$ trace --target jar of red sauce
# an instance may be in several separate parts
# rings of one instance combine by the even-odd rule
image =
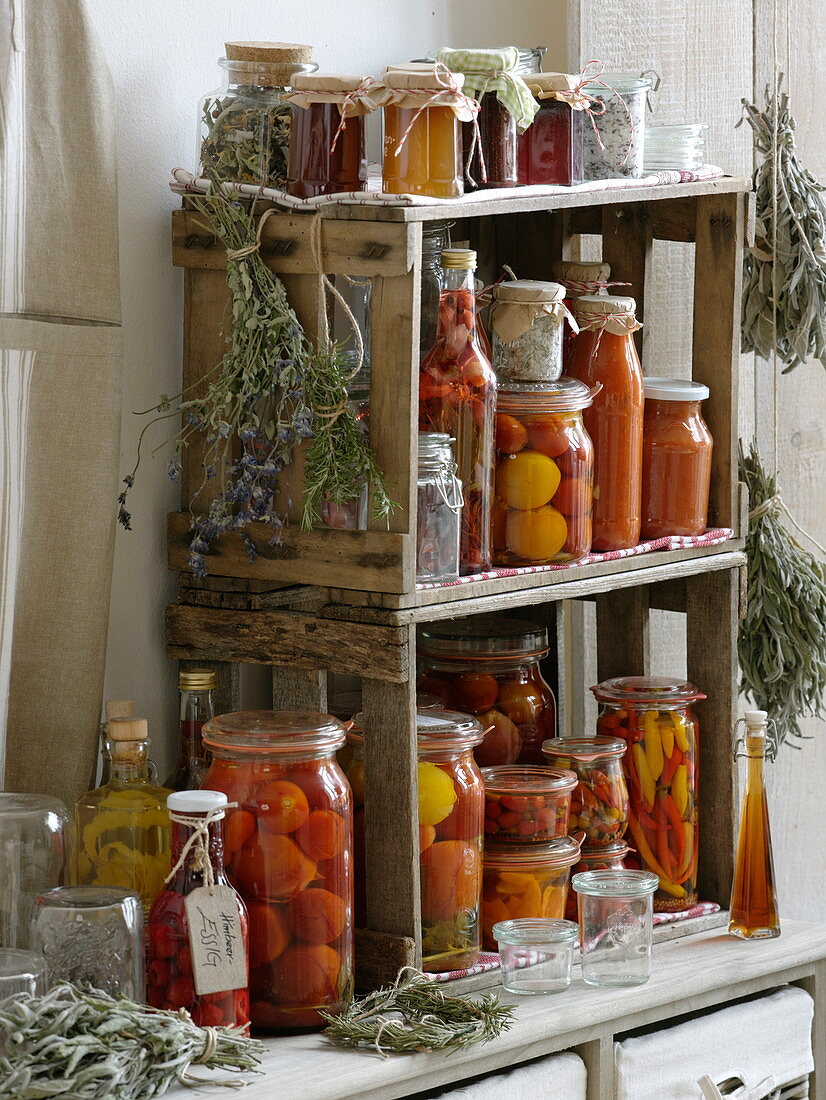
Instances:
[[[291,103],[291,120],[287,191],[300,199],[341,192],[361,191],[366,188],[367,165],[365,153],[365,122],[367,114],[377,106],[369,94],[373,81],[366,77],[312,73],[299,73],[292,78],[291,92],[284,98]]]
[[[539,663],[549,652],[547,630],[528,621],[481,616],[430,624],[420,630],[418,641],[420,671],[417,688],[442,698],[445,707],[477,716],[485,732],[484,739],[475,752],[477,763],[483,767],[519,763],[544,764],[541,748],[544,738],[556,736],[556,707],[553,692],[542,676]]]
[[[575,303],[575,317],[581,329],[574,342],[567,367],[569,374],[592,388],[598,385],[602,387],[584,413],[584,425],[594,445],[593,533],[592,550],[598,553],[633,547],[639,542],[641,519],[643,417],[644,397],[642,374],[633,334],[640,326],[635,317],[636,302],[630,297],[583,295]]]
[[[643,434],[642,515],[641,535],[643,539],[654,539],[669,535],[693,536],[702,534],[706,530],[713,440],[701,413],[701,403],[709,397],[709,387],[692,381],[663,378],[644,378],[645,400]]]
[[[559,73],[537,73],[525,78],[528,88],[538,102],[538,109],[530,126],[518,136],[518,178],[520,185],[574,185],[584,181],[583,127],[585,117],[584,108],[590,102],[576,92],[578,77]]]
[[[576,873],[598,870],[626,870],[625,860],[631,850],[625,840],[619,840],[610,844],[599,847],[589,847],[584,845],[581,850],[579,863],[574,866],[571,871],[571,878]],[[565,915],[567,919],[578,921],[578,909],[576,892],[570,891],[567,899]]]
[[[609,287],[620,285],[626,286],[630,284],[610,281],[610,265],[602,262],[587,262],[562,260],[554,262],[553,269],[554,278],[564,286],[566,292],[564,301],[567,308],[573,313],[577,299],[584,295],[606,294]],[[563,369],[566,369],[576,334],[570,324],[566,322],[563,349]]]
[[[352,997],[353,954],[352,811],[350,787],[336,761],[335,752],[345,742],[345,728],[331,716],[308,712],[250,711],[219,716],[204,726],[204,742],[213,754],[213,762],[204,780],[206,788],[223,791],[238,807],[228,810],[224,833],[225,857],[230,879],[246,903],[249,915],[251,1016],[254,1027],[273,1030],[320,1027],[324,1023],[317,1010],[339,1013]]]

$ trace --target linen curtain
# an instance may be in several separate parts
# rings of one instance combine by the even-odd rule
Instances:
[[[109,71],[80,0],[0,0],[0,775],[7,790],[47,792],[70,803],[88,786],[95,759],[103,682],[113,550],[120,421],[121,344],[117,230],[115,98]]]

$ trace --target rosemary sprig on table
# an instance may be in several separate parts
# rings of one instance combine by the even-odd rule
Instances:
[[[335,1017],[322,1012],[329,1025],[324,1032],[332,1041],[351,1047],[371,1047],[384,1057],[389,1052],[412,1052],[445,1051],[449,1053],[493,1040],[513,1025],[513,1008],[501,1005],[496,994],[484,994],[475,999],[465,996],[448,996],[426,975],[411,968],[403,968],[393,985],[373,992],[351,1004],[345,1012]]]

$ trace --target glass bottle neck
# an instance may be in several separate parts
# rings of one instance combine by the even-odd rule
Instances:
[[[194,854],[197,844],[193,844],[188,853],[185,862],[176,872],[167,887],[173,891],[186,893],[204,883],[204,871],[193,869]],[[212,866],[215,882],[225,882],[223,852],[223,819],[212,820],[208,828],[209,838],[208,849],[210,862]],[[180,859],[186,844],[195,831],[192,826],[173,820],[171,827],[171,866],[175,867]],[[206,816],[191,814],[192,818]]]
[[[180,741],[179,762],[184,763],[189,760],[206,761],[207,754],[202,741],[201,731],[205,722],[214,718],[213,690],[209,689],[201,691],[182,690],[180,701]]]
[[[110,739],[106,741],[106,751],[110,764],[111,781],[122,782],[149,781],[148,741],[115,741]]]
[[[473,271],[460,269],[445,269],[442,274],[440,296],[438,327],[439,335],[447,336],[454,332],[457,325],[463,325],[470,333],[475,329],[476,319],[475,280]]]

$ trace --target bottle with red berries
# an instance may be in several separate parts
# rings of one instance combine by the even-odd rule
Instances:
[[[148,927],[149,962],[147,978],[147,1000],[152,1006],[171,1010],[186,1009],[199,1026],[235,1026],[248,1029],[250,1021],[248,983],[248,920],[245,904],[229,882],[224,870],[222,824],[227,804],[227,795],[216,791],[204,790],[171,793],[166,801],[172,826],[171,851],[172,869],[150,912]]]

